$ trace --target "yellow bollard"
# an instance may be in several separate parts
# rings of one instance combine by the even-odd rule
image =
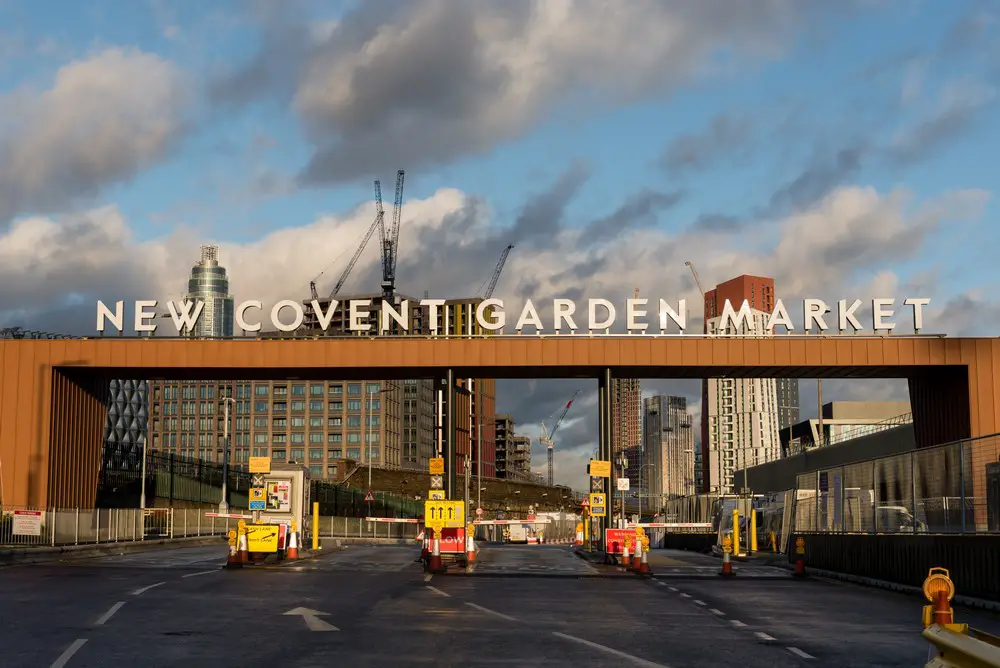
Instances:
[[[758,547],[756,525],[756,512],[751,506],[749,513],[750,524],[749,528],[750,544],[750,554],[758,552]]]
[[[312,550],[319,550],[319,502],[316,500],[313,504],[312,533]]]
[[[734,508],[733,513],[732,531],[733,529],[733,555],[740,555],[740,543],[739,520],[739,510]]]

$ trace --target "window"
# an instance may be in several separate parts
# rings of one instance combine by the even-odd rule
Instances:
[[[291,435],[290,442],[294,444],[300,444],[304,443],[304,433],[292,433]]]
[[[254,428],[261,428],[266,429],[268,426],[268,419],[265,417],[255,417],[253,421]]]
[[[282,401],[275,401],[272,406],[272,411],[275,412],[282,413],[287,411],[287,403]]]
[[[338,433],[329,433],[327,439],[329,444],[340,444],[342,441],[342,434]]]
[[[290,452],[290,459],[296,462],[302,462],[304,459],[304,449],[300,448],[292,448]]]
[[[322,449],[309,449],[309,457],[310,461],[322,461],[324,457],[323,456],[324,454]]]
[[[266,444],[268,436],[266,433],[255,433],[254,436],[254,443],[259,444]]]
[[[360,460],[360,448],[349,448],[347,451],[347,458],[354,460]]]
[[[277,417],[272,419],[272,428],[285,428],[287,425],[287,418],[283,417]]]
[[[293,416],[291,419],[291,426],[300,428],[305,426],[305,418],[300,416]]]
[[[356,433],[349,433],[348,435],[347,442],[353,444],[360,443],[361,441],[360,434]]]
[[[309,424],[310,428],[321,429],[323,425],[323,417],[309,417]]]
[[[328,451],[328,457],[331,459],[338,459],[342,458],[342,449],[332,449]]]
[[[380,460],[380,453],[379,449],[375,448],[366,449],[366,453],[371,460]]]
[[[271,456],[272,460],[286,460],[286,450],[282,449],[272,450]]]
[[[380,383],[367,383],[366,393],[369,394],[377,393],[381,391]]]
[[[361,415],[349,415],[347,418],[347,427],[361,427]]]
[[[306,386],[303,384],[294,384],[292,387],[292,396],[306,396]]]
[[[328,427],[335,428],[340,428],[342,425],[342,421],[343,421],[341,417],[332,417],[328,419]]]
[[[349,411],[361,411],[361,400],[352,400],[347,400],[347,407]]]
[[[309,434],[309,444],[323,444],[323,434],[314,432]]]
[[[365,417],[366,426],[376,427],[380,425],[380,416],[376,415],[370,415]]]
[[[362,387],[360,383],[352,383],[348,385],[347,392],[349,396],[360,396]]]
[[[343,402],[339,401],[333,401],[328,403],[328,407],[330,412],[342,412],[343,408]]]
[[[276,385],[273,389],[273,395],[276,397],[283,398],[287,396],[287,386],[283,385]]]
[[[327,465],[327,476],[332,478],[337,476],[338,472],[338,465]]]
[[[380,440],[380,434],[377,432],[373,433],[369,433],[365,435],[365,440],[367,444],[378,444]]]
[[[268,412],[268,405],[266,401],[256,401],[254,404],[254,411],[257,413],[264,413]]]
[[[267,385],[258,385],[254,387],[254,394],[257,396],[267,396],[269,392],[269,389]]]
[[[372,399],[370,403],[370,408],[372,411],[376,411],[380,410],[380,400],[378,399]]]
[[[279,444],[283,445],[287,443],[287,434],[276,434],[278,433],[272,435],[272,444]]]
[[[311,400],[309,403],[309,410],[312,412],[322,412],[324,409],[324,402],[322,401]]]
[[[305,411],[306,402],[301,400],[293,400],[291,404],[292,411]]]
[[[324,388],[323,384],[310,384],[310,395],[315,397],[316,396],[320,396],[320,397],[324,395]]]
[[[320,478],[322,475],[323,465],[313,465],[309,466],[310,476],[312,478]]]
[[[331,384],[329,388],[329,395],[340,396],[343,394],[343,386],[340,384]]]

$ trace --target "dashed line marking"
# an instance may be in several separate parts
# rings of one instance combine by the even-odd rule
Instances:
[[[157,583],[140,588],[132,592],[132,596],[137,596],[142,594],[154,588],[165,584],[165,582],[159,582]]]
[[[655,663],[615,649],[581,638],[559,632],[552,632],[555,636],[593,648],[615,656],[621,659],[632,662],[633,664],[647,668],[670,668],[664,664]]]
[[[730,623],[735,627],[740,628],[744,628],[748,625],[738,620],[733,619],[735,620],[730,620]]]
[[[87,642],[87,639],[77,639],[52,663],[50,668],[63,668],[80,648]]]
[[[677,592],[679,591],[678,588],[671,586],[669,586],[669,589],[673,592]]]
[[[816,658],[798,648],[794,647],[787,647],[786,649],[796,655],[804,659],[813,659]]]
[[[119,609],[125,605],[125,601],[119,601],[112,606],[107,612],[96,621],[95,625],[99,626],[105,624]]]
[[[659,581],[656,583],[661,586],[667,586],[665,582]]]
[[[775,638],[763,632],[758,631],[754,634],[759,638],[766,641],[774,641]]]
[[[433,577],[433,574],[426,574],[424,578],[424,582],[430,582]]]
[[[439,595],[446,597],[450,597],[450,594],[447,593],[433,586],[427,585],[427,589]]]
[[[703,601],[699,600],[695,599],[697,600],[694,600],[694,603],[701,606],[705,606],[707,604]]]
[[[217,570],[208,570],[210,571],[205,571],[187,574],[183,575],[182,578],[188,578],[200,576],[220,572]]]
[[[466,602],[465,605],[484,613],[492,615],[506,620],[515,622],[519,620],[515,618],[484,607],[471,602]]]
[[[709,611],[716,615],[721,616],[725,616],[725,613],[717,609],[713,608]]]
[[[680,593],[681,597],[687,598],[691,598],[691,595],[690,595],[686,593]]]

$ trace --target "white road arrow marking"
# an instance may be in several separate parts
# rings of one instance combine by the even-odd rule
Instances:
[[[309,630],[314,631],[339,631],[340,629],[320,619],[319,616],[328,616],[328,613],[313,610],[301,607],[282,613],[286,616],[301,616]]]

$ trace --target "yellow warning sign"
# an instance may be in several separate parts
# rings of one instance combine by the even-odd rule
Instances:
[[[444,458],[431,458],[429,461],[429,475],[444,475]]]
[[[250,494],[249,499],[252,501],[262,501],[266,500],[266,488],[260,487],[250,488]]]
[[[249,552],[272,553],[277,552],[278,544],[279,527],[276,525],[261,525],[251,525],[247,527],[247,540],[248,544],[247,548]]]
[[[249,473],[270,473],[271,469],[271,457],[249,457]]]
[[[442,501],[446,500],[445,491],[443,490],[429,490],[428,496],[428,500]]]

